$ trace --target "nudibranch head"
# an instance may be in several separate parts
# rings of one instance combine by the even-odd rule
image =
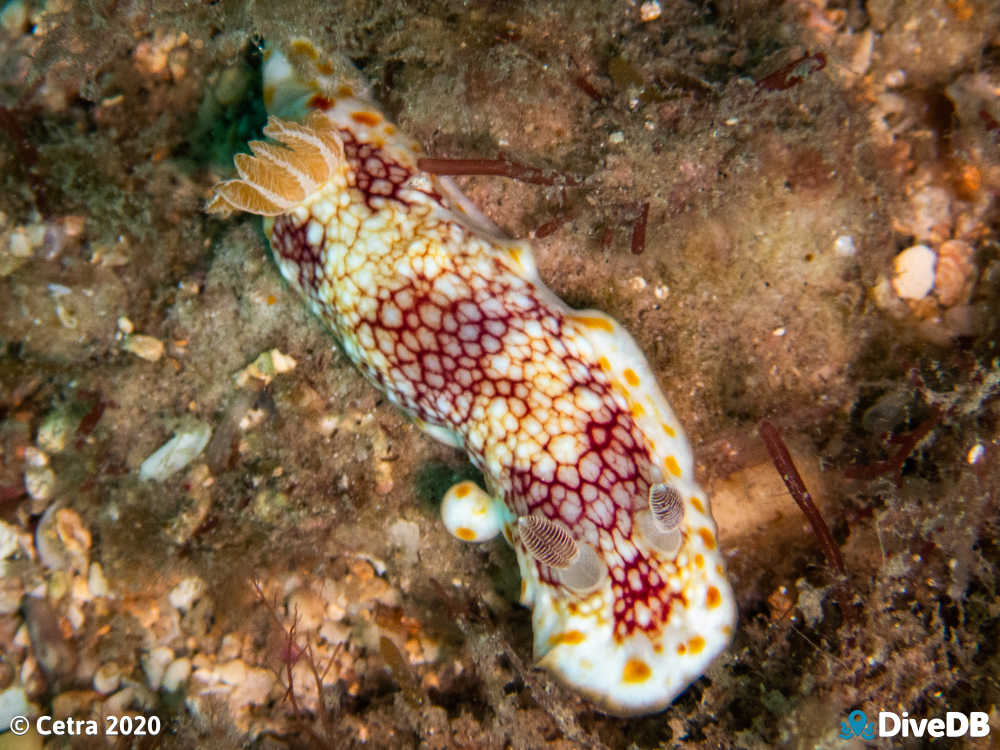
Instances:
[[[210,210],[261,213],[280,271],[338,336],[347,355],[429,434],[466,450],[485,478],[488,491],[466,481],[448,491],[441,508],[446,528],[463,541],[483,542],[502,532],[515,550],[522,577],[522,603],[532,608],[536,662],[611,714],[636,715],[664,709],[729,643],[736,617],[735,599],[727,582],[708,499],[696,483],[690,447],[648,364],[628,332],[601,312],[572,310],[541,283],[528,245],[505,238],[448,180],[422,173],[417,166],[418,145],[400,133],[364,95],[364,87],[342,60],[328,61],[307,42],[297,41],[266,54],[263,94],[272,118],[264,131],[275,143],[252,142],[253,155],[236,157],[240,178],[219,185]]]

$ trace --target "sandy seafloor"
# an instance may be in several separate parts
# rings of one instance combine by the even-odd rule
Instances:
[[[399,748],[863,748],[838,736],[848,712],[890,710],[933,719],[949,710],[989,712],[992,738],[936,741],[934,747],[998,747],[1000,443],[997,203],[1000,174],[1000,8],[987,0],[754,1],[572,2],[92,2],[6,2],[0,34],[0,708],[89,719],[117,712],[161,720],[159,735],[132,739],[0,735],[0,747]],[[515,558],[503,542],[466,546],[446,534],[435,507],[448,483],[470,471],[463,455],[428,438],[361,378],[278,276],[255,218],[216,219],[202,212],[212,184],[231,175],[231,156],[261,125],[258,42],[301,34],[349,56],[370,80],[387,113],[437,157],[504,157],[586,181],[572,190],[478,176],[459,180],[487,215],[516,237],[533,235],[542,278],[572,306],[603,308],[635,335],[690,436],[712,502],[741,615],[732,646],[664,713],[631,720],[609,718],[532,666],[529,612],[518,605]],[[757,436],[762,418],[779,427],[843,554],[847,577],[837,578]],[[205,449],[163,480],[139,478],[142,463],[170,438],[211,432]],[[645,244],[631,242],[642,204],[649,204]]]

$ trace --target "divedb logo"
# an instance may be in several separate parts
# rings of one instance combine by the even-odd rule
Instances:
[[[933,738],[948,737],[984,737],[990,734],[989,715],[984,712],[947,712],[944,718],[911,718],[907,712],[898,713],[886,711],[880,711],[876,720],[869,721],[865,713],[859,709],[850,713],[846,720],[841,721],[840,738],[845,739],[859,738],[870,741],[876,737],[890,738],[895,737]]]

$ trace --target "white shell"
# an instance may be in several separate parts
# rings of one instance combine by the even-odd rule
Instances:
[[[894,260],[895,271],[892,281],[892,285],[898,296],[903,299],[916,300],[926,297],[931,291],[934,285],[937,256],[929,246],[917,244],[905,249]]]
[[[207,444],[212,434],[211,428],[206,424],[200,422],[179,431],[169,440],[143,462],[139,472],[140,479],[162,481],[186,466],[198,456]]]

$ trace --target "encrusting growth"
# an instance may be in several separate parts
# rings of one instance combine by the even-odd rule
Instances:
[[[695,481],[691,450],[643,355],[627,332],[602,312],[571,310],[539,280],[529,244],[509,239],[471,204],[448,178],[419,169],[420,146],[399,132],[368,99],[350,64],[321,55],[310,42],[298,40],[266,54],[263,97],[272,116],[264,133],[278,143],[251,143],[253,154],[236,157],[239,179],[220,184],[208,210],[260,213],[281,273],[339,339],[346,353],[365,375],[434,437],[466,450],[487,481],[485,489],[466,481],[449,489],[441,508],[446,527],[458,538],[479,543],[502,533],[515,548],[522,578],[522,603],[533,608],[534,654],[538,663],[611,714],[632,715],[658,711],[669,704],[729,642],[736,616],[734,597],[725,576],[708,499]]]

